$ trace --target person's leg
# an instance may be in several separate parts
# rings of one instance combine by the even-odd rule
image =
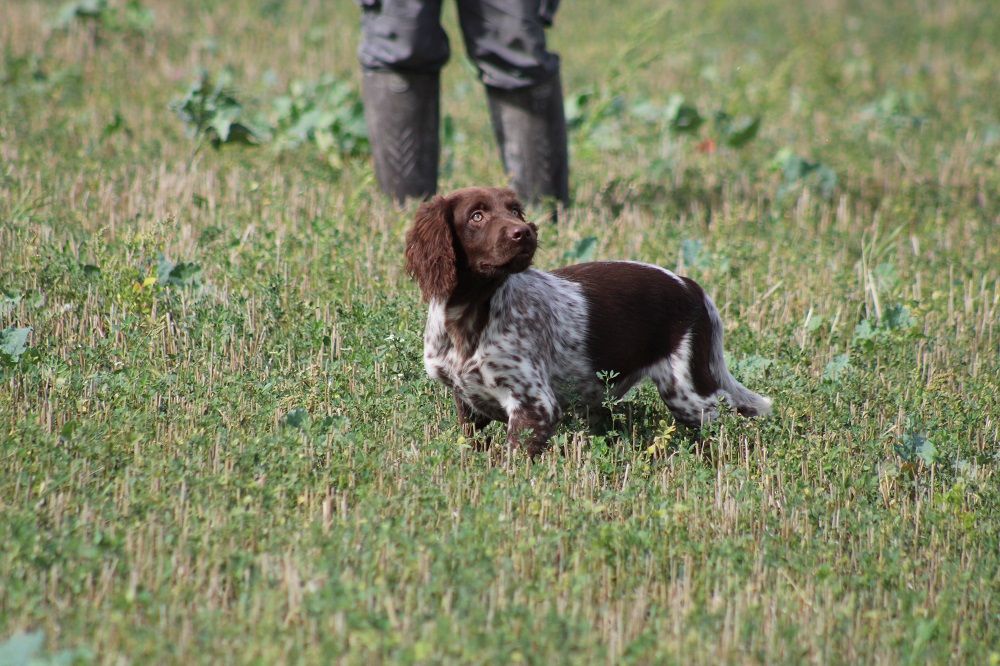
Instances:
[[[411,197],[425,198],[436,192],[439,151],[439,73],[449,56],[448,39],[440,24],[441,0],[362,0],[362,36],[359,53],[363,76],[363,97],[376,174],[381,189],[398,201]]]
[[[559,70],[559,56],[546,49],[544,29],[551,20],[555,2],[551,0],[458,0],[460,21],[468,54],[477,67],[486,88],[492,122],[504,165],[519,196],[529,202],[552,197],[566,204],[568,198],[568,164],[566,128]]]

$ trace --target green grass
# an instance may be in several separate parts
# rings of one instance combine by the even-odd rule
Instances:
[[[775,399],[776,416],[763,422],[726,417],[700,440],[670,430],[671,418],[649,388],[633,394],[613,432],[594,434],[570,418],[555,438],[562,448],[533,465],[517,452],[475,453],[459,437],[448,392],[425,378],[420,360],[424,307],[401,269],[402,236],[415,206],[397,209],[377,194],[368,161],[334,156],[311,143],[277,152],[272,144],[213,148],[190,137],[168,105],[184,95],[201,66],[215,74],[228,67],[246,114],[265,114],[293,80],[331,74],[356,86],[356,6],[345,3],[143,1],[155,14],[151,27],[123,19],[125,3],[110,0],[114,16],[56,31],[57,3],[5,1],[0,37],[0,329],[33,327],[24,351],[8,337],[0,377],[0,643],[21,631],[44,631],[44,654],[105,663],[331,662],[660,663],[998,663],[1000,651],[1000,51],[993,3],[823,2],[564,2],[550,39],[562,54],[567,95],[587,98],[572,138],[574,206],[543,230],[537,265],[549,269],[578,254],[656,262],[694,276],[712,293],[727,322],[727,347],[736,376]],[[441,189],[503,181],[480,86],[463,60],[451,2],[446,13],[456,53],[445,73],[443,107],[449,117]],[[708,145],[717,110],[763,118],[758,136],[740,149]],[[693,136],[672,132],[654,111],[680,93],[708,120]],[[773,158],[783,148],[834,173],[836,184],[783,177]]]

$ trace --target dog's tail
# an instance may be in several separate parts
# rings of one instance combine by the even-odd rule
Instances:
[[[731,406],[740,414],[747,417],[762,416],[771,413],[772,403],[771,399],[749,390],[731,375],[725,364],[723,346],[723,324],[717,308],[706,292],[705,297],[705,304],[711,331],[711,338],[709,356],[709,366],[710,372],[719,385]]]

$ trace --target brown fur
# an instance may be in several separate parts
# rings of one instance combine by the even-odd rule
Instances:
[[[413,225],[406,235],[406,271],[418,282],[424,302],[434,299],[468,301],[482,300],[484,294],[493,291],[506,275],[523,270],[529,265],[536,246],[537,228],[523,219],[522,208],[513,190],[493,188],[468,188],[443,196],[437,196],[419,206]],[[471,217],[478,210],[483,216],[481,223],[472,223]],[[518,240],[511,239],[511,234],[525,234]]]
[[[450,203],[445,197],[437,196],[419,206],[413,225],[407,233],[405,255],[407,272],[418,282],[424,301],[428,301],[434,298],[446,298],[454,289],[457,283],[456,263],[450,218],[452,213]]]

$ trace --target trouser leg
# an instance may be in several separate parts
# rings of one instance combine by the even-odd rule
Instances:
[[[459,0],[459,16],[467,51],[475,64],[486,87],[491,119],[504,166],[518,195],[529,202],[552,197],[566,204],[568,198],[568,153],[558,55],[546,50],[544,30],[555,4],[552,0]]]
[[[440,25],[440,0],[363,0],[362,39],[358,52],[363,71],[363,96],[367,123],[377,179],[382,190],[400,202],[409,197],[425,198],[436,192],[439,154],[439,71],[450,55],[447,37]]]

